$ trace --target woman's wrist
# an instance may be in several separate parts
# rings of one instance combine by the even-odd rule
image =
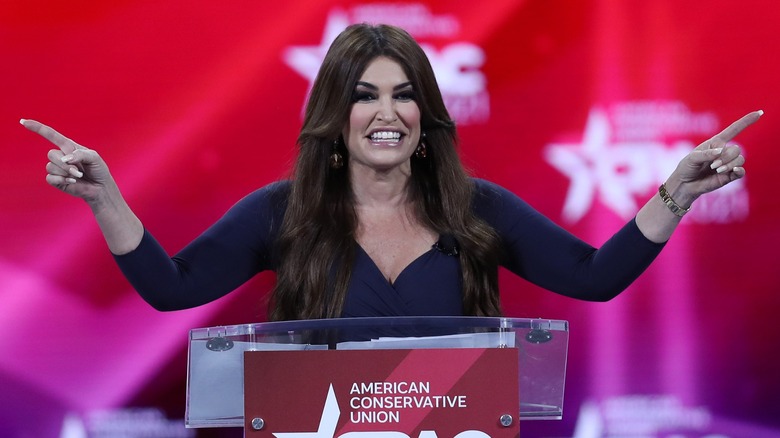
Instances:
[[[87,201],[96,219],[111,252],[116,255],[121,255],[132,251],[138,246],[143,236],[144,229],[142,224],[130,208],[116,186],[112,185],[101,189],[93,198]]]
[[[658,187],[658,194],[661,200],[666,207],[675,215],[681,218],[690,211],[690,207],[683,207],[676,202],[675,201],[668,192],[664,182]]]
[[[668,206],[670,201],[675,205],[687,212],[692,207],[693,202],[699,197],[688,189],[688,185],[672,177],[671,177],[659,187],[659,195]],[[667,195],[666,200],[661,192],[665,191]]]
[[[95,187],[94,192],[91,196],[84,197],[84,200],[89,206],[94,213],[106,210],[114,209],[124,201],[122,194],[116,184],[108,184]]]

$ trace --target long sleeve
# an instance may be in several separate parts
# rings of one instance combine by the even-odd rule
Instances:
[[[633,218],[602,246],[597,249],[576,237],[539,213],[516,195],[494,184],[481,180],[476,180],[477,190],[475,201],[475,212],[495,229],[501,238],[503,253],[502,266],[533,283],[557,293],[579,299],[594,301],[607,301],[620,293],[643,272],[656,257],[665,245],[652,242],[643,236]]]
[[[170,257],[147,229],[139,246],[132,252],[114,257],[120,269],[144,300],[159,310],[177,310],[198,306],[220,298],[238,287],[260,271],[274,269],[276,265],[274,247],[286,206],[289,183],[279,182],[267,186],[248,195],[231,208],[224,216],[174,256]]]

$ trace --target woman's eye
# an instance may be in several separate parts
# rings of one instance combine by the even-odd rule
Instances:
[[[415,95],[413,91],[406,91],[404,92],[400,92],[394,97],[398,100],[405,101],[410,101],[415,99]]]
[[[353,101],[358,102],[365,102],[374,100],[374,95],[370,93],[364,92],[355,92],[353,95]]]

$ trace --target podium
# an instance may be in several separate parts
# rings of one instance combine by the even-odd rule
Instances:
[[[420,437],[437,436],[432,426],[422,426],[424,418],[441,416],[446,423],[473,421],[484,415],[489,427],[517,428],[520,420],[561,419],[568,343],[568,325],[567,321],[494,317],[380,317],[285,321],[192,329],[189,334],[189,341],[185,425],[190,428],[217,427],[243,427],[247,436],[283,436],[287,433],[316,433],[333,437],[338,423],[339,437],[370,430],[396,431],[394,423],[413,422]],[[284,421],[274,419],[280,415],[294,416],[292,429],[274,429]],[[313,429],[306,429],[305,421],[314,421]],[[419,436],[407,431],[395,436]],[[499,404],[494,408],[483,408],[483,404]],[[485,430],[483,437],[497,434]],[[464,438],[472,435],[457,435],[439,434]],[[469,433],[483,433],[471,427]]]

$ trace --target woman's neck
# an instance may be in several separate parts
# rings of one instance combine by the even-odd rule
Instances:
[[[380,209],[389,208],[396,209],[405,207],[408,201],[407,191],[411,174],[406,169],[395,168],[387,172],[383,172],[362,167],[350,168],[350,177],[353,193],[355,197],[355,205],[357,209]]]

